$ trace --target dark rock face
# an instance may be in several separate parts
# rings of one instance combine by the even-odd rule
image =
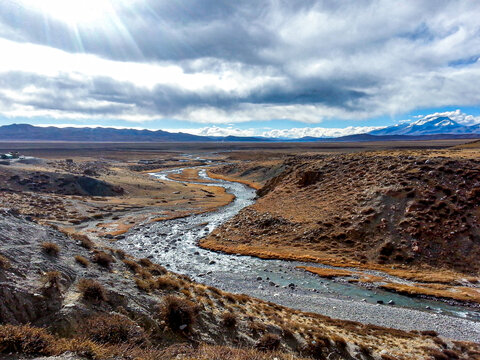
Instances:
[[[50,172],[34,172],[10,171],[5,169],[0,176],[0,180],[4,180],[8,185],[7,189],[15,191],[28,191],[44,193],[50,193],[66,195],[89,196],[116,196],[124,194],[123,188],[115,186],[103,181],[87,176],[75,175]]]

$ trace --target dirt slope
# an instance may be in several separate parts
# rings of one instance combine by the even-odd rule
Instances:
[[[410,333],[351,322],[335,320],[324,316],[304,313],[241,295],[230,294],[214,288],[195,283],[186,277],[169,272],[145,259],[135,259],[122,252],[91,243],[83,237],[71,238],[55,230],[28,221],[12,212],[2,211],[0,215],[0,290],[2,301],[0,307],[0,353],[25,353],[29,355],[55,355],[70,351],[89,358],[186,359],[295,359],[303,357],[338,359],[413,359],[448,353],[473,359],[480,354],[480,347],[474,344],[441,340],[433,334]],[[27,323],[46,328],[50,334],[45,331],[22,325]],[[276,353],[264,352],[269,349],[277,349]]]
[[[422,154],[411,152],[392,155],[377,152],[371,153],[298,157],[286,161],[283,166],[288,169],[270,180],[258,192],[260,199],[202,242],[203,246],[219,250],[247,252],[252,249],[259,254],[263,252],[280,257],[322,261],[328,259],[339,263],[402,264],[408,266],[420,266],[427,264],[436,268],[445,268],[476,275],[480,270],[480,225],[478,219],[480,215],[480,161],[476,158],[451,158],[426,152]]]

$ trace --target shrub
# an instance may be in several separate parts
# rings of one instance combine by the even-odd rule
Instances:
[[[85,257],[78,255],[74,257],[76,262],[85,267],[88,267],[89,263],[88,259],[85,258]]]
[[[20,353],[28,355],[50,355],[51,353],[50,346],[54,340],[52,336],[47,333],[44,329],[37,328],[26,325],[22,326],[6,325],[0,325],[0,353],[8,354],[13,353]]]
[[[58,271],[52,271],[45,273],[43,276],[43,283],[45,287],[50,288],[58,288],[60,287],[60,283],[61,273]]]
[[[110,268],[111,264],[115,261],[113,257],[110,255],[102,251],[95,251],[92,261],[97,264],[101,266],[106,268]]]
[[[226,327],[232,329],[236,327],[237,323],[237,317],[234,313],[230,312],[226,312],[222,314],[222,324]]]
[[[280,346],[281,342],[281,338],[277,335],[269,333],[262,336],[258,341],[256,345],[256,349],[263,351],[272,351],[277,350]]]
[[[164,303],[161,311],[161,315],[165,321],[172,330],[180,330],[189,331],[195,322],[197,315],[197,309],[195,305],[191,301],[177,297],[173,296],[169,296],[164,299]]]
[[[93,242],[88,236],[80,234],[73,234],[72,233],[71,238],[79,242],[79,245],[87,249],[92,249],[95,245]]]
[[[5,256],[1,255],[0,256],[0,269],[2,269],[6,270],[10,268],[10,262]]]
[[[421,331],[420,334],[426,336],[437,337],[438,335],[439,334],[435,331],[431,330],[424,330],[426,331]]]
[[[151,279],[147,279],[135,278],[135,282],[137,287],[141,290],[146,291],[144,292],[149,292],[155,289],[155,282]]]
[[[59,246],[53,243],[49,242],[43,242],[41,246],[42,246],[43,251],[45,251],[48,255],[53,256],[58,256],[60,250]]]
[[[324,351],[328,346],[328,344],[325,340],[321,339],[316,339],[308,342],[304,349],[304,351],[306,354],[314,359],[326,359]]]
[[[157,289],[168,290],[179,290],[180,286],[179,282],[172,278],[165,276],[161,276],[156,279],[156,287]]]
[[[168,272],[165,267],[162,266],[157,264],[153,264],[149,269],[152,274],[156,276],[160,275],[164,275]]]
[[[104,287],[100,283],[96,281],[91,279],[86,279],[84,278],[79,280],[78,287],[79,290],[82,294],[83,299],[89,301],[94,301],[98,302],[102,301],[106,301],[107,299],[106,293]]]
[[[123,262],[131,271],[136,272],[140,269],[140,267],[135,261],[128,259],[124,259]]]
[[[80,326],[79,331],[80,335],[88,338],[88,339],[98,343],[107,344],[120,344],[124,343],[137,344],[142,344],[146,342],[147,338],[143,329],[127,317],[116,314],[101,314],[89,318]]]
[[[143,258],[139,260],[140,265],[142,265],[144,267],[149,267],[153,265],[153,263],[147,258]]]
[[[115,251],[115,255],[120,259],[124,260],[126,256],[126,252],[120,249],[116,249]]]

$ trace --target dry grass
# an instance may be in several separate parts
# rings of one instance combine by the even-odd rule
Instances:
[[[222,314],[222,324],[226,327],[230,329],[232,329],[236,327],[238,322],[237,315],[234,313],[230,312],[226,312]]]
[[[176,331],[179,330],[187,332],[191,330],[192,327],[196,321],[198,310],[197,306],[192,302],[188,300],[181,298],[173,296],[167,296],[164,300],[163,304],[161,308],[161,316],[171,329]]]
[[[61,273],[58,271],[51,271],[44,274],[43,273],[42,280],[43,286],[47,288],[59,288],[60,286]]]
[[[81,335],[81,338],[67,339],[58,338],[48,333],[45,329],[28,326],[0,325],[0,354],[15,355],[24,355],[28,357],[49,356],[56,356],[68,352],[75,354],[83,358],[102,360],[110,359],[169,360],[179,359],[188,360],[270,360],[274,359],[283,360],[301,360],[303,359],[294,355],[278,352],[262,352],[252,349],[239,349],[223,346],[202,345],[195,348],[186,344],[179,344],[164,348],[150,347],[128,341],[126,343],[118,342],[118,340],[133,332],[134,339],[139,339],[135,334],[135,329],[124,326],[117,322],[112,323],[106,319],[93,319],[86,320],[91,326],[87,333]],[[105,330],[102,334],[95,330],[96,325]],[[89,337],[93,338],[95,341],[84,339]],[[108,333],[113,329],[113,334]]]
[[[96,250],[91,261],[105,268],[109,269],[111,265],[115,260],[112,256],[102,251]]]
[[[43,242],[41,246],[43,251],[49,255],[52,256],[58,256],[60,249],[58,245],[51,242]]]
[[[93,241],[87,236],[82,234],[75,233],[70,235],[72,239],[73,239],[79,242],[80,246],[90,250],[91,249],[95,247],[95,245]]]
[[[216,179],[228,181],[241,183],[246,185],[252,188],[257,190],[261,188],[262,188],[262,184],[256,182],[229,176],[218,174],[215,173],[210,170],[207,170],[207,172],[208,176],[214,179]]]
[[[274,334],[267,333],[262,336],[258,341],[256,345],[256,349],[263,351],[273,351],[278,350],[281,344],[281,339],[278,335]]]
[[[1,255],[0,255],[0,269],[6,270],[10,268],[11,266],[10,262],[5,256]]]
[[[139,271],[140,267],[140,266],[136,261],[129,259],[125,259],[121,261],[132,271],[136,273]]]
[[[148,292],[155,290],[156,286],[154,285],[156,285],[154,280],[150,278],[144,279],[136,277],[135,280],[136,287],[143,291]]]
[[[477,289],[465,287],[452,287],[435,284],[430,284],[408,285],[395,283],[381,284],[379,287],[386,290],[408,295],[413,296],[425,295],[439,298],[452,299],[462,301],[480,303],[480,291]]]
[[[177,291],[181,288],[181,284],[178,279],[173,278],[168,276],[161,276],[157,278],[155,282],[156,286],[157,289],[166,290],[173,290]]]
[[[15,353],[25,354],[30,356],[43,355],[47,356],[53,354],[52,344],[54,340],[53,336],[49,335],[45,330],[28,326],[0,325],[0,353],[6,354]]]
[[[106,301],[107,297],[106,292],[103,286],[98,282],[94,280],[82,278],[79,281],[77,286],[82,295],[82,298],[87,301],[98,302]]]
[[[76,262],[83,266],[84,267],[89,267],[87,266],[91,263],[85,257],[78,255],[77,254],[74,258]]]
[[[106,344],[134,344],[139,345],[148,343],[147,335],[143,329],[134,322],[125,316],[114,314],[98,314],[100,315],[93,316],[85,320],[77,331],[85,338],[97,343]]]
[[[312,267],[302,266],[297,267],[306,271],[313,273],[321,277],[326,278],[341,277],[345,277],[354,275],[354,272],[346,270],[338,269],[322,268]]]

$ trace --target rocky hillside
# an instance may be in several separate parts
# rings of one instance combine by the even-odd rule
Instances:
[[[344,264],[398,264],[420,266],[427,264],[433,267],[442,267],[476,275],[480,270],[480,225],[478,221],[480,198],[480,160],[437,156],[433,153],[404,152],[397,155],[382,153],[371,153],[302,157],[287,160],[284,165],[287,169],[267,182],[258,192],[260,198],[256,204],[247,208],[202,243],[206,247],[217,249],[278,257],[325,261]]]
[[[172,273],[146,259],[135,259],[124,253],[93,242],[84,236],[68,236],[52,228],[43,227],[9,211],[3,210],[0,215],[0,336],[0,354],[9,354],[15,358],[23,354],[29,357],[59,355],[66,352],[77,354],[72,358],[117,359],[273,359],[283,360],[304,358],[317,359],[377,359],[438,358],[473,358],[480,354],[478,345],[439,339],[434,333],[409,333],[351,322],[335,320],[319,315],[303,313],[241,295],[229,294],[217,289],[193,282],[187,277]]]
[[[86,196],[116,196],[121,195],[125,192],[121,187],[115,186],[103,181],[89,176],[66,173],[43,171],[32,171],[15,168],[11,168],[0,165],[0,190],[5,191],[50,193],[54,194]]]

